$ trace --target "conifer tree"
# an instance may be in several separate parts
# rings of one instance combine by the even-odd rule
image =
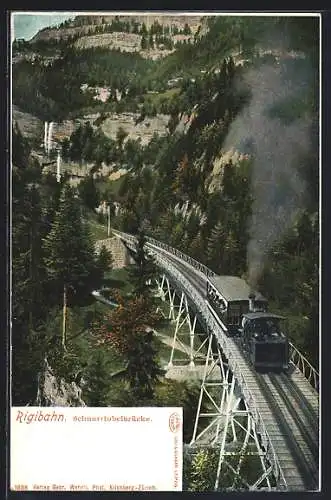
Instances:
[[[89,175],[89,176],[84,178],[80,183],[78,187],[79,194],[84,205],[93,211],[99,203],[99,193],[96,187],[94,182],[93,175]]]
[[[142,34],[141,43],[141,49],[144,50],[148,48],[148,42],[145,34]]]
[[[47,306],[43,301],[43,270],[41,261],[40,210],[40,202],[37,190],[33,187],[19,186],[20,182],[16,174],[12,176],[16,182],[13,191],[12,265],[12,334],[11,338],[12,344],[12,392],[13,404],[22,405],[32,401],[36,393],[36,374],[40,369],[43,358],[42,346],[40,341],[40,337],[34,330],[42,321],[47,311]]]
[[[226,239],[226,233],[223,224],[220,220],[212,230],[211,234],[208,240],[207,249],[207,265],[215,272],[224,274],[222,263],[223,263],[224,247]]]
[[[146,253],[146,239],[144,231],[140,229],[137,236],[137,242],[134,257],[135,263],[129,271],[130,280],[134,288],[134,293],[136,297],[142,296],[149,299],[151,295],[151,283],[156,274],[156,267],[152,258]]]
[[[200,230],[193,238],[190,243],[189,248],[189,254],[194,258],[198,260],[203,263],[206,261],[204,243]]]
[[[157,353],[154,343],[154,334],[152,327],[156,325],[159,319],[158,315],[152,311],[145,297],[141,296],[125,302],[121,296],[115,297],[120,306],[111,310],[103,319],[99,326],[96,326],[95,332],[101,339],[105,343],[110,345],[125,357],[127,361],[127,365],[125,377],[134,396],[138,402],[144,399],[152,398],[154,394],[154,388],[162,371],[159,366],[157,357]]]
[[[119,128],[116,134],[116,138],[117,144],[120,150],[124,149],[123,148],[123,145],[124,141],[128,134],[124,129],[123,127],[119,127]]]
[[[26,159],[28,158],[30,151],[30,147],[27,141],[23,137],[18,125],[15,121],[12,132],[12,164],[18,167],[22,167],[26,166]]]
[[[235,237],[234,231],[230,230],[225,239],[223,243],[223,256],[224,274],[232,274],[236,275],[239,274],[238,247],[238,242]]]
[[[108,406],[108,395],[110,388],[111,381],[110,378],[110,368],[105,351],[101,347],[92,352],[92,356],[90,365],[88,369],[86,395],[88,399],[89,406],[96,407]]]
[[[73,190],[69,185],[65,185],[61,194],[59,208],[56,213],[52,229],[44,240],[45,260],[49,277],[54,282],[55,288],[60,285],[63,295],[63,315],[62,344],[65,349],[66,342],[66,317],[69,291],[77,291],[91,286],[90,279],[95,269],[94,250],[87,229],[82,223],[80,216],[80,209]]]
[[[96,257],[95,264],[95,272],[93,273],[93,277],[91,277],[91,285],[93,282],[93,289],[97,289],[101,287],[103,278],[105,272],[108,272],[112,270],[114,262],[113,256],[111,251],[109,250],[103,245],[100,250],[100,251]]]
[[[13,145],[16,149],[12,156],[13,165],[12,178],[12,250],[11,254],[12,260],[12,333],[11,337],[12,345],[11,365],[12,369],[12,403],[18,405],[24,405],[32,402],[36,394],[37,379],[36,374],[40,369],[43,359],[43,350],[40,335],[36,330],[43,321],[47,313],[47,305],[44,300],[44,284],[43,267],[41,257],[41,226],[42,222],[40,193],[36,186],[40,181],[40,170],[34,168],[29,155],[30,149],[28,141],[20,134],[19,130],[16,126],[13,131]]]

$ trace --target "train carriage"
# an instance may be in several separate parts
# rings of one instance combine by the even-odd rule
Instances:
[[[233,276],[212,276],[207,281],[207,304],[219,318],[225,331],[230,335],[238,335],[241,326],[243,314],[247,313],[252,309],[265,311],[267,308],[267,300],[258,292],[253,292],[250,286],[241,278]]]
[[[212,276],[207,281],[207,294],[206,301],[209,308],[220,324],[227,335],[239,337],[241,346],[246,352],[255,369],[285,370],[288,366],[288,340],[281,328],[280,323],[283,317],[273,313],[267,312],[268,306],[267,300],[258,292],[252,290],[245,280],[234,276]]]

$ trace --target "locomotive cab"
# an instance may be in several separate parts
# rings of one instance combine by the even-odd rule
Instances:
[[[244,347],[248,353],[250,359],[256,369],[264,369],[283,370],[288,368],[288,341],[282,330],[281,321],[286,318],[275,314],[264,312],[249,312],[243,315],[241,334],[241,340]]]

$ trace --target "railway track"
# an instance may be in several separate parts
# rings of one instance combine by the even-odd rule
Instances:
[[[298,386],[292,382],[286,374],[275,374],[271,373],[263,374],[256,373],[256,377],[262,398],[259,402],[259,411],[263,419],[272,442],[289,489],[294,490],[315,490],[318,484],[318,412],[311,412],[308,408],[309,403],[302,398],[298,399]]]
[[[254,370],[246,358],[246,366],[242,368],[245,379],[254,397],[258,404],[258,408],[272,442],[289,489],[294,490],[313,490],[317,488],[319,477],[319,403],[317,394],[298,370],[291,364],[287,373],[259,373]],[[162,254],[171,262],[203,296],[205,292],[205,278],[202,274],[195,271],[186,263],[180,261],[167,252],[161,249]],[[239,341],[234,340],[238,348],[242,351]]]
[[[253,397],[277,456],[282,471],[285,478],[288,490],[297,491],[314,490],[318,489],[319,475],[319,396],[302,373],[291,364],[287,373],[258,373],[249,362],[238,340],[227,338],[232,350],[233,357],[248,388]],[[153,244],[147,244],[153,252],[157,252],[179,271],[201,296],[204,300],[206,278],[202,272],[197,270],[168,251]],[[225,332],[215,332],[216,339]]]

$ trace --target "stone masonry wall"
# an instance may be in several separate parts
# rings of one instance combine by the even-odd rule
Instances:
[[[113,237],[102,240],[96,241],[96,247],[97,253],[102,248],[100,247],[105,246],[107,250],[111,251],[114,260],[113,269],[124,267],[133,262],[132,261],[125,246],[118,237]]]

